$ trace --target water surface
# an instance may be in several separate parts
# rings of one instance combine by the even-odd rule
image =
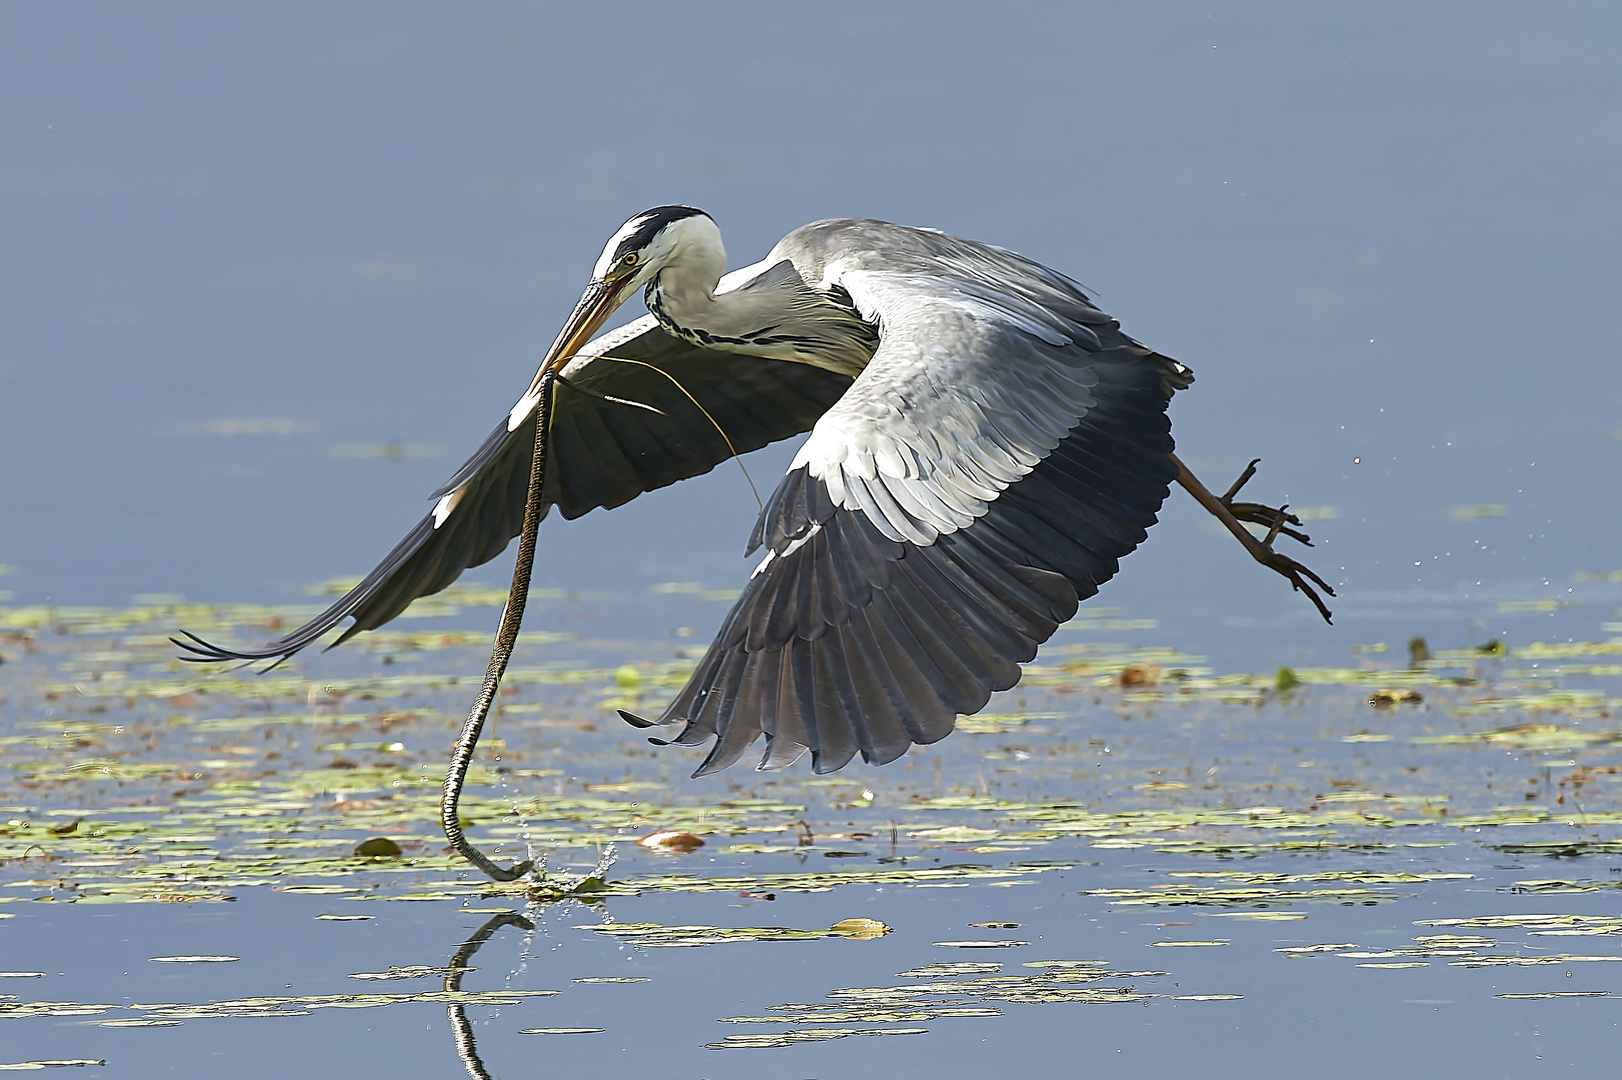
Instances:
[[[488,1070],[658,1068],[690,1076],[962,1074],[1050,1061],[1109,1075],[1195,1067],[1214,1075],[1283,1075],[1307,1056],[1327,1075],[1474,1071],[1487,1076],[1595,1063],[1616,1034],[1606,998],[1499,996],[1615,992],[1612,961],[1462,966],[1471,956],[1609,955],[1609,923],[1417,926],[1432,919],[1613,915],[1615,638],[1622,578],[1613,472],[1622,445],[1617,383],[1619,17],[1612,6],[1175,4],[1092,10],[1061,5],[657,6],[205,5],[180,2],[98,12],[16,2],[0,13],[0,500],[0,755],[10,831],[0,838],[0,968],[42,973],[0,985],[15,1001],[107,1006],[8,1018],[3,1061],[97,1059],[122,1076],[313,1069],[457,1075],[456,1023],[437,998],[355,1010],[292,1001],[348,993],[443,993],[444,978],[350,980],[397,965],[443,966],[497,908],[525,915],[490,932],[463,990],[560,993],[465,1007]],[[1174,493],[1149,541],[981,723],[883,770],[681,780],[693,762],[644,747],[606,708],[625,697],[656,708],[723,614],[756,505],[732,466],[609,513],[546,523],[531,636],[474,806],[481,836],[519,852],[517,802],[561,873],[590,873],[602,842],[622,837],[608,895],[547,908],[483,888],[441,855],[432,819],[439,764],[497,609],[475,592],[284,674],[189,686],[161,639],[179,625],[267,638],[297,612],[175,606],[315,604],[307,588],[369,569],[523,388],[610,230],[640,208],[671,201],[710,210],[741,266],[801,222],[844,213],[935,226],[1023,251],[1085,282],[1131,334],[1193,366],[1200,381],[1172,405],[1180,454],[1219,489],[1253,456],[1264,459],[1253,493],[1310,510],[1311,563],[1341,591],[1332,628]],[[1056,959],[1123,974],[1028,992],[1122,988],[1120,1001],[1014,1002],[971,988],[885,1007],[997,1011],[885,1022],[721,1023],[929,979],[897,975],[937,961],[1000,963],[998,978]],[[890,935],[656,947],[595,929],[630,923],[819,931],[852,916],[892,925]],[[1284,889],[1279,902],[1150,905],[1101,891],[1185,887]],[[925,1028],[928,1032],[707,1050],[753,1032]],[[697,831],[704,848],[667,859],[625,842],[667,824]],[[373,834],[398,838],[404,861],[358,862],[353,846]],[[780,884],[817,866],[855,875],[823,893]],[[793,451],[790,443],[749,458],[757,483],[769,484]],[[955,878],[876,881],[881,871],[977,866]],[[1414,635],[1443,659],[1404,675]],[[979,936],[1030,942],[997,950],[934,945]],[[1317,882],[1188,877],[1212,872],[1327,877]],[[230,963],[151,963],[151,956],[233,954]],[[502,590],[508,564],[498,560],[468,580]],[[1288,699],[1271,687],[1282,664],[1304,682]],[[1423,700],[1374,709],[1370,695],[1409,690]],[[1477,936],[1455,956],[1421,936]],[[1375,889],[1370,903],[1294,894]],[[710,892],[670,877],[749,879]]]

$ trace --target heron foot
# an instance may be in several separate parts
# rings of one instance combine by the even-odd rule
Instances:
[[[1234,501],[1234,497],[1255,474],[1260,459],[1253,459],[1222,497],[1215,496],[1173,455],[1179,469],[1178,481],[1234,534],[1258,562],[1289,580],[1293,589],[1305,593],[1327,623],[1332,623],[1332,614],[1314,586],[1329,596],[1336,596],[1334,589],[1309,568],[1295,560],[1274,550],[1272,545],[1281,534],[1308,546],[1312,546],[1309,536],[1293,527],[1302,525],[1300,518],[1288,512],[1288,504],[1274,508],[1264,504]],[[1241,522],[1248,522],[1268,528],[1266,538],[1259,538],[1250,533]]]
[[[1259,540],[1260,551],[1252,551],[1257,561],[1285,577],[1295,590],[1305,592],[1326,622],[1331,622],[1331,613],[1311,584],[1316,585],[1330,596],[1336,595],[1333,589],[1310,569],[1293,559],[1275,551],[1272,546],[1279,535],[1285,535],[1307,546],[1313,546],[1308,535],[1289,526],[1302,526],[1299,516],[1288,513],[1288,503],[1275,508],[1264,504],[1234,501],[1234,497],[1256,473],[1260,459],[1252,459],[1228,490],[1218,501],[1239,521],[1261,525],[1269,529],[1266,538]]]
[[[1280,534],[1288,536],[1307,546],[1313,546],[1309,535],[1297,530],[1303,523],[1298,516],[1288,513],[1288,504],[1275,508],[1264,504],[1247,502],[1235,502],[1234,498],[1245,484],[1255,475],[1260,459],[1252,459],[1239,477],[1219,500],[1239,521],[1261,525],[1270,531],[1263,544],[1268,547]]]
[[[1311,600],[1326,623],[1332,624],[1332,614],[1322,599],[1312,586],[1316,585],[1331,597],[1336,596],[1335,591],[1314,572],[1294,559],[1274,551],[1267,545],[1263,545],[1266,556],[1256,555],[1257,561],[1287,578],[1295,590],[1303,592]],[[1303,580],[1303,576],[1312,583]]]

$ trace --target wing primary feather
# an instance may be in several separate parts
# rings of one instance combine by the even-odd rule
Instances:
[[[776,668],[774,679],[776,702],[775,708],[776,726],[774,738],[787,741],[802,746],[804,751],[810,749],[811,739],[800,710],[800,701],[795,685],[793,657],[789,649],[779,649],[762,655]]]
[[[1006,685],[1011,686],[1017,678],[1017,670],[1011,658],[1022,652],[1029,641],[988,612],[978,591],[954,574],[948,577],[936,552],[936,558],[905,559],[902,567],[912,575],[920,594],[931,607],[940,623],[951,631],[946,637],[948,644],[953,645],[961,661],[994,677],[1012,666],[1015,670]],[[1030,654],[1034,656],[1035,646],[1030,645]]]
[[[855,729],[829,664],[835,651],[832,637],[805,643],[810,655],[811,688],[815,705],[813,715],[818,738],[813,747],[813,771],[819,775],[837,771],[855,756],[859,748],[855,738]]]
[[[792,714],[800,725],[806,743],[813,755],[813,763],[820,759],[823,733],[819,725],[816,697],[814,691],[815,672],[811,641],[793,637],[783,650],[785,658],[784,677],[784,695],[792,705]]]
[[[875,625],[874,613],[869,609],[853,615],[848,625],[859,653],[869,659],[874,676],[881,684],[908,737],[915,743],[928,744],[945,737],[955,727],[955,713],[943,703],[904,645],[896,641],[881,621]]]
[[[709,754],[691,776],[697,778],[724,769],[737,762],[761,734],[760,727],[750,718],[738,719],[733,709],[747,656],[739,651],[729,656],[718,677],[718,682],[696,723],[700,730],[708,729],[716,732],[715,744]]]
[[[904,641],[903,635],[917,642],[920,652],[915,658],[928,664],[929,670],[925,672],[941,701],[956,714],[971,714],[979,710],[989,698],[989,692],[979,679],[935,629],[938,625],[933,608],[920,594],[911,576],[898,573],[893,577],[891,586],[877,596],[873,609],[891,626],[895,637]]]
[[[858,704],[852,714],[862,738],[864,760],[871,764],[882,765],[903,755],[912,743],[905,720],[906,704],[898,699],[881,674],[885,662],[882,652],[865,650],[866,642],[851,621],[840,626],[828,636],[838,638],[840,652],[847,666],[850,689]]]
[[[560,394],[548,439],[550,448],[542,512],[555,504],[567,519],[599,506],[618,506],[640,493],[707,471],[729,458],[805,430],[850,386],[851,376],[796,363],[698,348],[666,334],[651,317],[604,336],[614,342],[612,361],[600,362],[589,344],[568,373],[568,384],[580,394]],[[466,569],[494,558],[521,530],[534,440],[533,411],[509,431],[510,413],[430,498],[436,503],[458,492],[437,530],[432,515],[419,521],[359,585],[303,626],[259,648],[231,648],[179,633],[174,639],[186,661],[283,662],[352,617],[339,641],[386,623],[417,598],[441,590]],[[709,417],[698,440],[668,419],[691,402]],[[635,425],[619,418],[641,416]],[[713,425],[721,437],[706,435]]]

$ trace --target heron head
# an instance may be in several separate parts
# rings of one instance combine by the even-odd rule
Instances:
[[[637,289],[655,282],[662,272],[705,274],[712,289],[726,261],[718,227],[706,212],[687,206],[663,206],[644,211],[625,222],[608,241],[594,268],[591,281],[540,368],[542,372],[561,369]]]
[[[644,211],[625,222],[608,241],[594,269],[592,282],[621,286],[626,297],[636,288],[651,283],[660,272],[679,264],[683,266],[695,260],[705,263],[715,261],[724,266],[725,258],[718,227],[705,211],[685,206],[663,206]]]

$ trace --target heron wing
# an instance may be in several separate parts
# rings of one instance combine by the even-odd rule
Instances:
[[[597,507],[614,508],[643,493],[710,470],[736,452],[745,453],[805,430],[852,384],[850,378],[810,366],[695,347],[668,334],[649,315],[592,341],[563,372],[568,382],[555,388],[543,489],[544,506],[572,520]],[[226,649],[190,637],[191,660],[287,659],[348,618],[354,619],[333,645],[392,620],[415,599],[444,589],[466,569],[495,558],[521,530],[535,443],[534,400],[522,401],[448,481],[431,495],[436,505],[359,584],[307,624],[257,650]]]
[[[809,748],[816,772],[833,772],[856,756],[879,765],[950,733],[958,716],[983,709],[992,692],[1014,686],[1023,664],[1145,537],[1177,473],[1166,406],[1172,391],[1192,381],[1187,368],[1130,340],[1067,279],[1007,252],[921,231],[856,221],[807,227],[843,227],[845,236],[812,236],[802,275],[841,287],[881,330],[878,351],[844,397],[822,417],[762,514],[752,541],[768,551],[690,681],[657,722],[687,721],[674,743],[716,742],[695,776],[726,768],[766,735],[761,768],[782,768]]]

